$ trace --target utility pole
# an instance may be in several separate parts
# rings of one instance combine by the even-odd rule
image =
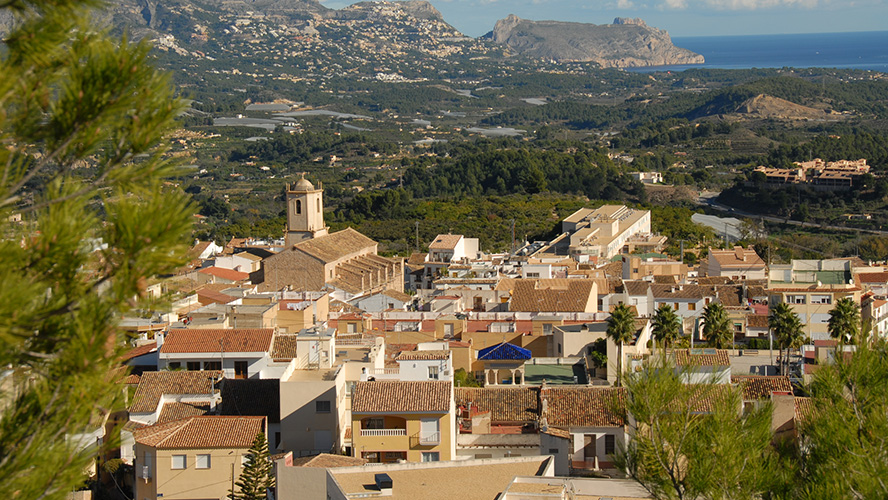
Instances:
[[[510,256],[513,256],[515,252],[515,219],[511,219],[510,221],[511,225],[511,237]]]
[[[684,252],[684,244],[685,240],[681,239],[683,240],[680,240],[680,261],[683,265],[684,261],[684,256],[683,258]]]
[[[416,252],[419,253],[420,251],[419,229],[419,221],[415,221],[416,241]]]

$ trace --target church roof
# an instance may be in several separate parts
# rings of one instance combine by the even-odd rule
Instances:
[[[324,236],[311,239],[300,242],[294,245],[293,249],[301,251],[326,263],[333,262],[347,256],[361,251],[369,247],[376,247],[376,242],[368,237],[351,228],[346,229]]]
[[[478,360],[526,360],[532,357],[531,351],[527,349],[505,342],[482,349],[478,353]]]

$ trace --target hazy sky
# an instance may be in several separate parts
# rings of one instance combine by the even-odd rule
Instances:
[[[652,26],[668,30],[672,36],[842,32],[847,31],[888,31],[888,0],[430,0],[443,15],[445,20],[466,35],[479,36],[491,30],[497,20],[513,14],[525,19],[573,21],[600,24],[611,23],[615,17],[640,17]],[[321,0],[326,7],[339,8],[355,2],[338,0]]]

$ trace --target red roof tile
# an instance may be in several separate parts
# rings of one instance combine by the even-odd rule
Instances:
[[[222,378],[222,371],[149,371],[142,374],[138,386],[133,397],[133,403],[130,408],[131,413],[150,413],[156,411],[159,402],[162,395],[209,395],[215,393],[215,382]]]
[[[549,387],[541,390],[541,397],[547,401],[546,418],[549,426],[563,427],[584,426],[600,427],[621,426],[625,424],[623,416],[625,409],[625,391],[621,388],[567,387]]]
[[[249,279],[249,273],[241,272],[223,268],[213,266],[201,269],[198,272],[209,275],[232,281],[241,281]]]
[[[761,376],[745,375],[743,376],[731,376],[732,383],[739,384],[743,392],[744,400],[758,400],[770,398],[772,392],[793,394],[793,389],[788,376]]]
[[[352,398],[352,413],[383,413],[416,412],[444,413],[450,411],[451,397],[451,382],[447,381],[373,381],[373,382],[357,382]]]
[[[264,417],[216,416],[198,416],[165,424],[155,425],[134,431],[134,436],[137,443],[160,449],[225,448],[249,449],[258,433],[265,432]]]
[[[210,411],[210,407],[209,403],[194,403],[170,402],[164,404],[156,423],[160,424],[177,421],[196,416],[204,415]]]
[[[223,347],[225,353],[242,352],[266,352],[270,350],[274,330],[270,328],[260,329],[178,329],[172,330],[166,335],[161,349],[161,353],[218,353]]]
[[[476,388],[458,387],[454,389],[456,404],[462,406],[474,405],[481,412],[490,411],[492,423],[505,422],[536,422],[539,415],[539,404],[538,395],[539,389],[534,387],[494,387]]]

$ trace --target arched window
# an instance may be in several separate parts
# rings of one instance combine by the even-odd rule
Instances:
[[[317,211],[320,212],[321,212],[322,208],[321,207],[321,201],[320,197],[318,198],[317,199]]]
[[[301,213],[301,200],[296,200],[295,209],[295,213],[298,215],[302,214]]]

